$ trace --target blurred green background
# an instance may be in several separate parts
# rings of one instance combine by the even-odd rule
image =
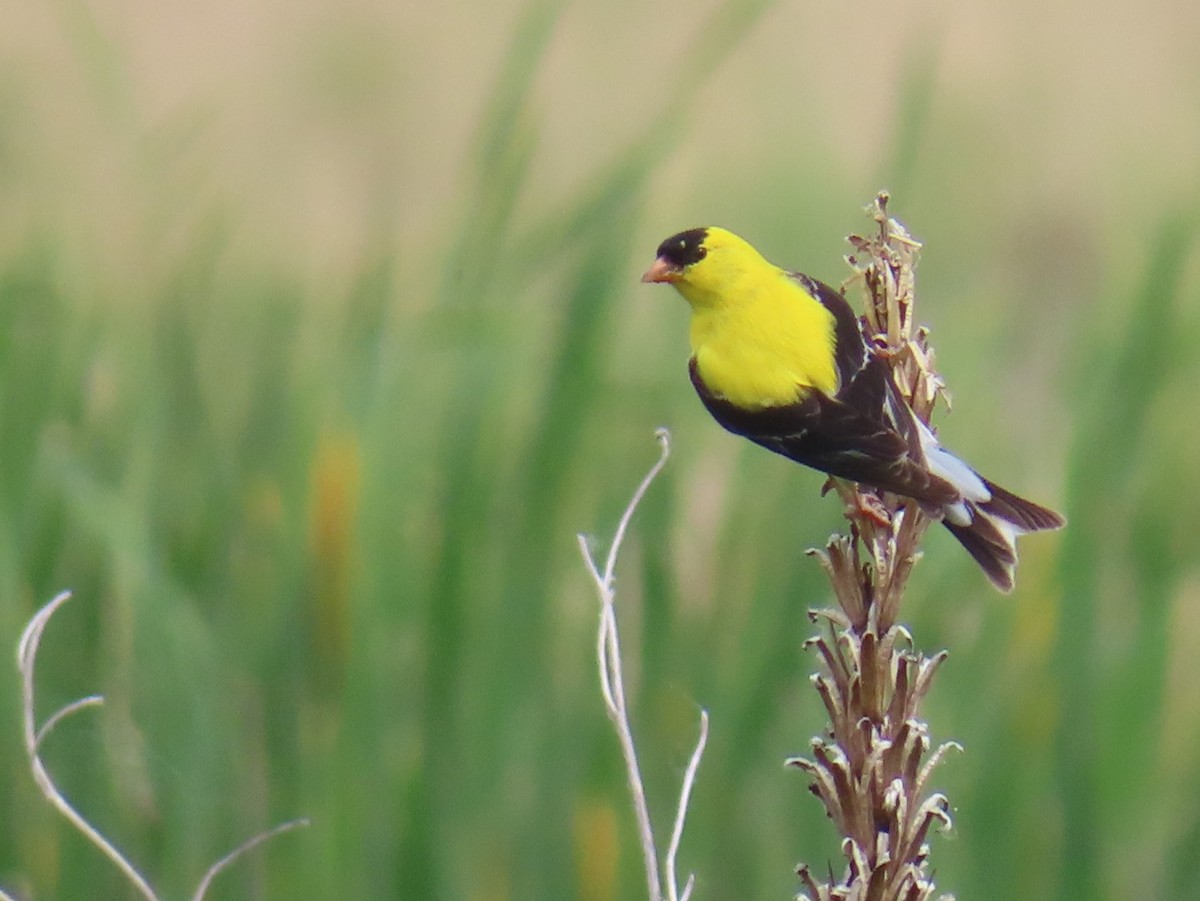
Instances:
[[[644,887],[617,747],[601,706],[594,661],[596,601],[574,544],[579,530],[607,539],[634,485],[655,458],[654,427],[672,428],[675,454],[638,515],[617,574],[630,687],[651,803],[664,833],[703,704],[714,722],[679,865],[697,874],[696,898],[790,898],[797,861],[841,869],[835,837],[800,775],[782,767],[825,722],[809,682],[805,610],[829,597],[816,564],[801,553],[840,526],[838,503],[817,498],[822,478],[736,440],[711,424],[686,382],[686,306],[671,292],[637,283],[659,240],[685,227],[718,222],[745,234],[773,260],[839,283],[845,234],[870,227],[860,210],[881,186],[893,190],[893,210],[925,244],[917,292],[956,406],[939,420],[946,442],[1002,484],[1067,511],[1069,530],[1024,541],[1017,593],[997,596],[948,535],[930,533],[906,608],[920,648],[951,650],[927,707],[935,739],[963,742],[935,780],[957,809],[955,833],[932,842],[938,887],[965,899],[1195,898],[1200,872],[1200,505],[1197,202],[1200,185],[1200,7],[1157,0],[1141,4],[672,2],[214,3],[58,2],[9,6],[0,38],[0,647],[12,649],[30,613],[64,587],[77,595],[48,628],[38,676],[41,717],[81,694],[104,692],[109,704],[66,721],[44,750],[64,789],[169,898],[186,897],[208,864],[257,830],[306,814],[312,828],[279,838],[221,877],[209,898],[598,899],[643,897]],[[37,796],[21,754],[17,673],[0,667],[0,884],[24,899],[122,899],[133,893]]]

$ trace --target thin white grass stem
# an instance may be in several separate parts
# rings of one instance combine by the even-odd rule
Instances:
[[[626,773],[633,804],[643,856],[650,901],[661,901],[661,889],[657,855],[649,812],[629,718],[624,690],[619,640],[610,575],[607,581],[597,583],[602,605],[598,635],[598,662],[600,679],[608,717],[616,729],[626,767]]]
[[[643,853],[649,896],[652,901],[658,901],[662,898],[657,855],[649,812],[625,699],[621,669],[621,661],[615,620],[600,629],[606,629],[608,638],[605,647],[605,657],[600,664],[609,670],[615,703],[607,712],[617,731],[625,763]],[[611,614],[611,602],[606,609]]]
[[[678,890],[676,876],[676,860],[683,833],[691,793],[708,738],[709,719],[707,711],[702,709],[700,715],[700,730],[697,742],[685,771],[680,793],[678,806],[665,861],[667,881],[667,889],[670,901],[687,901],[691,892],[695,877],[690,875],[681,895]]]
[[[94,695],[79,699],[67,705],[56,712],[40,727],[35,737],[35,747],[39,749],[43,741],[57,726],[60,722],[76,712],[89,707],[102,705],[105,701],[102,695]]]
[[[582,556],[596,586],[601,604],[597,641],[597,656],[601,686],[607,714],[617,733],[623,756],[643,855],[649,901],[662,901],[662,891],[657,854],[649,811],[632,733],[624,690],[620,648],[614,602],[615,596],[614,583],[616,562],[631,520],[644,495],[667,461],[670,451],[669,432],[661,427],[655,432],[660,448],[660,457],[639,484],[619,521],[602,572],[596,564],[584,535],[578,536]]]
[[[577,540],[586,566],[594,582],[602,591],[604,583],[604,577],[599,571],[592,557],[587,536],[581,533],[577,535]]]
[[[17,662],[22,681],[23,718],[23,740],[35,783],[48,802],[106,857],[111,860],[147,901],[158,901],[158,896],[133,865],[100,833],[75,810],[54,783],[40,756],[40,746],[66,718],[82,710],[103,705],[103,696],[93,695],[73,701],[52,714],[41,727],[37,727],[34,684],[37,654],[44,631],[53,614],[71,597],[71,592],[62,592],[39,610],[28,623],[18,643]],[[213,879],[243,855],[274,836],[308,824],[308,819],[297,819],[282,824],[253,837],[213,864],[204,875],[192,901],[202,901]],[[14,901],[13,897],[0,889],[0,901]]]
[[[132,864],[101,834],[75,810],[56,786],[39,755],[39,745],[48,735],[51,729],[71,713],[100,702],[93,698],[87,698],[76,701],[52,715],[42,729],[36,727],[34,688],[34,672],[37,653],[41,638],[49,619],[71,596],[70,592],[62,592],[37,612],[24,631],[18,645],[17,661],[23,684],[23,728],[25,748],[35,783],[48,802],[56,809],[90,842],[115,864],[147,901],[158,901],[155,892]]]
[[[611,590],[616,561],[629,524],[636,510],[649,487],[665,465],[670,453],[670,437],[668,429],[659,427],[656,431],[655,436],[660,446],[660,456],[636,489],[618,524],[606,562],[604,577],[606,586]]]
[[[608,633],[609,624],[607,614],[612,609],[611,605],[606,605],[602,608],[601,619],[601,624],[598,630],[597,659],[600,665],[599,670],[601,688],[606,710],[610,712],[618,708],[610,682],[609,673],[606,663],[607,659]]]
[[[310,820],[306,818],[299,818],[278,825],[269,830],[259,833],[234,849],[211,866],[204,875],[193,897],[193,901],[202,901],[212,881],[216,876],[235,862],[242,856],[264,842],[288,831],[310,825]]]
[[[655,432],[661,448],[660,457],[637,487],[618,524],[602,572],[597,565],[585,536],[578,536],[581,554],[596,586],[601,604],[597,641],[597,656],[601,688],[607,714],[616,729],[623,756],[643,854],[649,897],[652,901],[662,901],[664,896],[652,827],[628,712],[623,680],[622,660],[615,608],[615,567],[629,524],[644,495],[667,461],[670,452],[669,433],[664,428]],[[666,872],[666,897],[671,901],[688,901],[694,887],[694,876],[689,876],[682,892],[678,888],[676,877],[676,862],[692,791],[708,737],[709,720],[707,712],[702,710],[699,737],[684,774],[676,815],[664,864]]]

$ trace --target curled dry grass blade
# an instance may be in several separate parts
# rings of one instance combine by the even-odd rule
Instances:
[[[688,901],[694,885],[694,876],[689,876],[681,892],[677,884],[676,861],[692,790],[707,741],[709,721],[707,711],[701,711],[699,737],[684,773],[674,822],[664,864],[666,875],[665,889],[660,873],[658,854],[635,745],[626,697],[615,605],[615,570],[619,554],[633,516],[644,495],[667,461],[670,448],[667,429],[659,429],[656,436],[661,448],[660,456],[639,485],[621,516],[602,570],[592,555],[586,535],[578,535],[580,550],[596,588],[601,607],[597,643],[600,683],[606,711],[617,733],[622,751],[642,849],[649,901]]]
[[[36,716],[35,672],[38,653],[45,630],[52,617],[72,596],[65,590],[41,608],[30,620],[20,637],[16,658],[22,684],[22,713],[24,746],[35,783],[45,799],[90,843],[114,864],[133,888],[148,901],[159,901],[160,897],[127,857],[79,813],[58,787],[41,757],[41,746],[64,720],[81,710],[102,705],[105,699],[98,695],[81,698],[66,705],[55,712],[39,727]],[[242,856],[275,836],[309,824],[306,818],[286,822],[252,837],[213,864],[205,873],[192,897],[192,901],[203,901],[213,880]],[[12,901],[9,895],[0,890],[0,901]]]

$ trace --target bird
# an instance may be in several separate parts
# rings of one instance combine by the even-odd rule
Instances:
[[[662,241],[642,282],[671,284],[691,306],[689,376],[705,408],[721,427],[780,455],[834,477],[914,500],[930,516],[941,521],[972,557],[997,589],[1008,594],[1015,585],[1017,535],[1065,526],[1064,516],[996,485],[942,446],[933,430],[918,419],[897,388],[886,358],[868,348],[859,319],[841,292],[809,276],[774,265],[744,239],[723,228],[712,226],[684,230]]]

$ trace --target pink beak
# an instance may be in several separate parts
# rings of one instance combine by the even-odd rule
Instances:
[[[643,275],[641,281],[645,283],[672,283],[678,280],[681,273],[678,267],[664,258],[660,256]]]

